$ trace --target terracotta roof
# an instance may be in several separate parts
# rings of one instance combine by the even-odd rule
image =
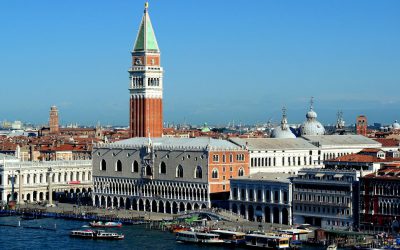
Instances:
[[[399,147],[400,145],[400,141],[395,139],[379,138],[375,138],[374,140],[382,144],[383,147]]]
[[[327,162],[353,162],[372,163],[377,163],[396,162],[400,162],[400,158],[394,158],[387,155],[386,155],[385,159],[378,158],[376,155],[355,154],[349,154],[351,155],[347,155],[341,156],[331,160],[327,160]]]
[[[383,150],[375,148],[367,148],[362,150],[361,149],[360,153],[377,153]]]
[[[387,167],[389,168],[382,169],[377,172],[379,173],[372,173],[365,176],[362,178],[373,179],[385,179],[400,180],[400,168],[394,167]]]

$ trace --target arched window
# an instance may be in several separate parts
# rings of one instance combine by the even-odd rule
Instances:
[[[244,169],[241,167],[238,171],[238,176],[243,176],[244,174]]]
[[[100,170],[105,171],[106,171],[106,162],[103,158],[100,165]]]
[[[160,167],[160,171],[159,169],[160,173],[161,174],[166,174],[166,166],[165,162],[161,162]]]
[[[152,172],[152,168],[150,166],[146,166],[146,170],[145,168],[146,172],[145,174],[147,175],[145,176],[152,176],[153,175]]]
[[[179,178],[183,178],[183,168],[180,164],[176,169],[176,177]]]
[[[218,170],[214,168],[212,171],[212,178],[218,178]]]
[[[201,166],[197,166],[195,170],[194,178],[200,178],[201,180],[202,176],[202,170]]]
[[[117,160],[115,168],[115,171],[122,172],[122,162],[119,160]]]
[[[136,173],[139,172],[139,165],[137,161],[135,160],[132,165],[132,172]]]

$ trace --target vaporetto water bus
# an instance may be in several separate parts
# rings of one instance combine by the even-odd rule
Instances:
[[[246,234],[245,238],[246,242],[246,246],[251,247],[257,248],[274,249],[289,249],[289,237],[285,237],[273,235],[259,234]]]
[[[220,239],[218,234],[188,231],[184,231],[176,233],[176,241],[180,242],[191,243],[212,244],[221,244],[225,242],[221,239]]]
[[[236,245],[245,245],[245,236],[246,234],[242,232],[236,232],[227,230],[223,230],[217,229],[219,230],[211,230],[210,233],[216,234],[220,236],[218,237],[224,241],[224,243]]]

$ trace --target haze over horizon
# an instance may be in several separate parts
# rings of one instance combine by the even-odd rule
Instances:
[[[281,106],[288,107],[288,123],[301,123],[305,118],[311,96],[315,97],[314,108],[323,124],[334,124],[338,110],[342,110],[346,124],[354,124],[356,115],[366,114],[370,123],[377,122],[391,123],[400,117],[399,107],[400,103],[400,30],[399,1],[261,1],[233,1],[228,4],[224,1],[150,1],[149,12],[161,52],[161,63],[164,68],[164,122],[225,124],[232,120],[246,124],[281,120]],[[143,11],[144,1],[79,1],[57,2],[46,0],[38,2],[0,2],[0,27],[3,32],[0,49],[0,81],[2,88],[0,92],[0,120],[19,120],[43,124],[47,122],[50,105],[59,107],[61,122],[94,125],[99,121],[103,124],[127,125],[129,117],[129,80],[127,71],[131,64],[130,52],[134,43]]]

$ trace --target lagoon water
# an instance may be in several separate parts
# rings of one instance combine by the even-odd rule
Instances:
[[[121,232],[125,235],[125,239],[118,241],[96,240],[70,238],[69,235],[70,230],[77,229],[84,229],[81,227],[88,224],[86,222],[48,218],[42,219],[21,221],[21,226],[26,226],[52,228],[56,225],[56,230],[52,231],[37,229],[31,229],[19,227],[10,227],[0,226],[0,250],[21,249],[27,249],[31,250],[40,249],[52,250],[81,249],[94,249],[98,250],[107,249],[151,249],[156,250],[161,249],[165,250],[172,249],[209,249],[211,250],[218,249],[222,250],[231,248],[221,246],[207,247],[198,245],[178,243],[175,241],[175,237],[172,233],[146,229],[146,225],[140,225],[124,226],[119,229],[108,229],[107,231]],[[14,216],[10,217],[0,217],[0,224],[14,225],[18,225],[19,217]]]

